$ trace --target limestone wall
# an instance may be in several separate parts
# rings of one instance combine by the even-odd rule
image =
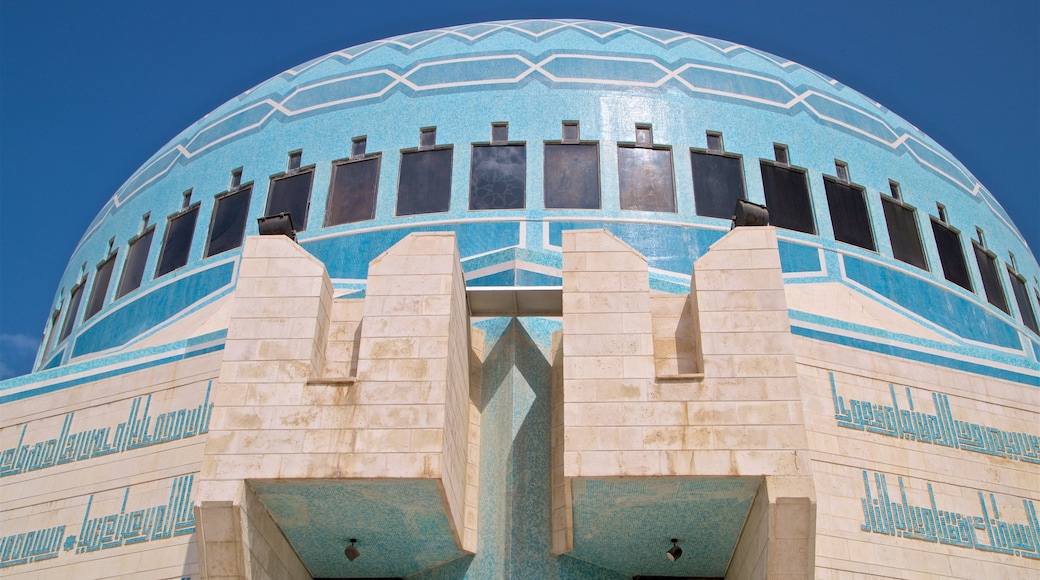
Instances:
[[[953,360],[936,348],[937,365],[792,334],[774,229],[736,228],[714,245],[694,266],[689,295],[653,294],[644,258],[604,230],[563,233],[563,329],[540,335],[547,390],[551,504],[551,554],[505,550],[473,559],[473,571],[585,569],[577,556],[597,553],[594,545],[576,549],[573,488],[592,479],[620,487],[641,478],[751,482],[753,496],[727,572],[728,579],[863,578],[1032,578],[1040,568],[1040,393],[998,361]],[[310,572],[251,482],[430,481],[432,502],[447,518],[443,536],[453,563],[431,577],[453,577],[482,538],[509,538],[518,532],[507,515],[526,503],[481,494],[480,439],[505,440],[515,409],[499,408],[511,421],[483,426],[485,338],[468,319],[464,278],[453,236],[448,233],[411,234],[372,263],[365,298],[337,299],[322,263],[283,237],[250,238],[244,249],[226,337],[220,334],[67,367],[18,391],[5,391],[0,424],[0,574],[5,577],[248,578],[309,578]],[[484,465],[504,469],[489,445]],[[516,541],[525,550],[549,544]]]
[[[799,389],[774,232],[768,228],[741,228],[730,233],[696,263],[691,294],[687,299],[664,298],[651,301],[645,259],[605,232],[566,232],[564,236],[564,336],[563,341],[565,452],[566,476],[651,475],[809,475]],[[657,304],[658,319],[652,318],[651,303]],[[688,361],[680,370],[678,352]],[[687,372],[702,367],[703,373]]]
[[[3,493],[0,511],[0,575],[6,578],[180,578],[199,573],[195,538],[196,524],[191,506],[212,415],[212,388],[219,366],[221,352],[193,356],[188,347],[141,362],[97,364],[75,374],[35,385],[36,394],[4,402],[0,422],[0,484]]]
[[[368,422],[358,422],[360,439],[355,443],[356,460],[339,473],[345,477],[432,477],[441,479],[459,543],[464,531],[464,497],[470,409],[469,327],[464,282],[453,234],[431,233],[410,236],[370,264],[358,366],[358,379],[350,400],[355,413],[364,412]]]
[[[222,364],[211,438],[203,462],[198,503],[201,512],[221,513],[228,506],[250,515],[250,480],[432,479],[439,482],[456,545],[462,546],[466,535],[467,489],[476,494],[476,466],[467,465],[468,452],[479,432],[479,417],[472,417],[470,332],[463,279],[453,234],[428,233],[409,236],[371,263],[364,300],[333,300],[331,283],[321,263],[285,237],[260,237],[247,240]],[[251,529],[244,529],[234,542],[236,554],[247,554]],[[226,515],[245,525],[258,525],[263,517]],[[222,544],[206,535],[205,552],[226,550]],[[212,577],[222,574],[217,558],[205,562]],[[475,513],[470,515],[470,550],[475,546]],[[244,555],[239,569],[250,564]]]
[[[563,288],[562,397],[556,430],[562,432],[562,484],[556,480],[554,502],[554,550],[568,549],[572,523],[566,517],[566,479],[589,477],[652,477],[665,476],[765,478],[759,492],[767,499],[757,522],[769,533],[761,551],[753,551],[753,540],[743,540],[742,557],[764,557],[763,565],[748,568],[748,579],[765,570],[771,577],[798,578],[812,566],[815,499],[800,391],[775,234],[773,228],[739,228],[730,232],[695,263],[689,297],[650,298],[646,259],[604,231],[568,231],[563,234]],[[785,510],[797,504],[798,517],[781,517],[777,510]]]
[[[1040,391],[1029,385],[801,338],[796,342],[819,507],[816,578],[853,578],[856,574],[905,578],[1034,578],[1040,571],[1040,552],[1036,547],[1040,522],[1036,518],[1040,495]]]

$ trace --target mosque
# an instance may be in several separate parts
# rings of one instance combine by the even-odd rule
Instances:
[[[586,20],[528,20],[474,24],[414,33],[343,49],[292,68],[218,107],[157,151],[116,191],[84,233],[61,279],[32,374],[0,382],[0,575],[10,578],[251,579],[672,579],[1035,578],[1040,571],[1040,286],[1038,261],[993,195],[942,146],[878,103],[821,73],[751,47],[677,31]]]

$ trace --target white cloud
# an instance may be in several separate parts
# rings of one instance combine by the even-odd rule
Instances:
[[[27,335],[19,334],[0,333],[0,352],[10,349],[21,353],[30,352],[35,354],[40,344],[40,337],[32,337]]]

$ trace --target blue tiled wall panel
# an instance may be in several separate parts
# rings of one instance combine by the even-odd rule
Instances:
[[[819,248],[791,242],[779,239],[778,243],[782,272],[787,273],[816,272],[821,272],[822,268]]]
[[[979,305],[935,284],[873,262],[846,255],[843,258],[846,276],[878,294],[966,339],[1021,351],[1023,346],[1016,329]]]
[[[227,262],[198,272],[156,289],[101,318],[77,337],[72,356],[80,356],[120,346],[153,328],[157,327],[179,314],[193,304],[207,297],[230,284],[235,267],[234,262]]]
[[[415,232],[438,231],[455,231],[461,258],[517,244],[519,239],[518,223],[512,222],[493,222],[489,223],[468,223],[396,228],[355,234],[345,238],[335,237],[309,241],[301,241],[301,246],[324,263],[331,278],[366,279],[369,261],[370,262],[409,234]]]
[[[485,287],[508,286],[513,286],[515,283],[516,271],[512,269],[509,269],[477,278],[467,280],[467,286]]]
[[[516,273],[516,286],[562,286],[562,278],[541,273],[528,271],[529,270],[518,269]]]
[[[722,230],[709,230],[662,224],[653,224],[584,221],[580,222],[552,222],[549,226],[549,243],[555,246],[562,245],[562,232],[566,230],[598,228],[606,229],[646,257],[650,267],[666,270],[684,275],[691,275],[693,262],[707,251],[709,247],[723,237],[726,232]]]

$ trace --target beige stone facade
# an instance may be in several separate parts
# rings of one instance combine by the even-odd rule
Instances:
[[[793,334],[788,301],[812,310],[811,292],[785,286],[773,227],[733,229],[695,263],[688,296],[651,291],[646,258],[603,229],[563,232],[561,309],[543,339],[529,322],[472,317],[454,234],[412,233],[370,264],[364,297],[337,298],[324,264],[282,236],[251,237],[244,246],[234,294],[210,311],[227,314],[227,334],[210,345],[191,343],[128,363],[103,358],[60,381],[41,377],[28,394],[0,406],[2,569],[3,577],[208,578],[412,577],[416,578],[627,577],[669,570],[728,579],[863,578],[1031,578],[1040,573],[1035,502],[1040,501],[1040,466],[1036,453],[1040,390],[1028,385]],[[864,317],[885,315],[838,296],[817,309]],[[663,554],[673,536],[687,555],[669,568]],[[342,552],[353,537],[362,555],[353,563]],[[697,566],[723,553],[722,573]],[[636,529],[646,537],[617,538],[620,531]],[[595,514],[617,514],[606,526]]]

